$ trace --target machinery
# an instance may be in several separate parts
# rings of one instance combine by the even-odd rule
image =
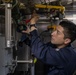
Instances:
[[[50,31],[55,30],[56,26],[60,20],[64,19],[65,17],[65,10],[66,10],[64,5],[62,5],[61,0],[54,1],[50,2],[50,0],[47,1],[49,2],[47,2],[44,0],[43,2],[40,0],[40,3],[33,3],[33,0],[22,0],[24,1],[20,0],[0,0],[0,12],[1,10],[0,15],[0,43],[1,41],[0,46],[0,75],[34,75],[35,73],[35,66],[37,62],[37,59],[33,56],[32,55],[30,51],[30,49],[27,45],[26,46],[24,42],[25,38],[25,34],[22,33],[22,30],[26,30],[27,28],[27,24],[28,26],[31,18],[31,14],[35,11],[35,12],[40,15],[40,19],[38,23],[38,26],[36,26],[40,29],[39,32],[40,30],[40,35],[44,42],[49,41],[49,39],[48,41],[49,35],[50,33],[47,32]],[[45,39],[46,38],[48,39],[45,41],[44,41]],[[28,34],[27,36],[30,38],[30,37]],[[47,37],[48,35],[48,38]]]

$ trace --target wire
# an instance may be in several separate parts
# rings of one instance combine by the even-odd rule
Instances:
[[[18,0],[16,0],[16,3],[12,6],[12,10],[18,3]]]

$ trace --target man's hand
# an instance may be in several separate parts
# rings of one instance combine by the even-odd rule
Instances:
[[[30,34],[30,29],[27,25],[27,30],[23,30],[22,33],[25,33]]]
[[[39,19],[39,15],[34,12],[30,21],[30,32],[37,29],[35,26],[31,26],[35,24],[36,24]]]
[[[28,30],[24,31],[21,32],[25,33],[29,34],[31,31],[36,30],[36,27],[32,26],[32,28],[31,25],[36,24],[39,19],[39,15],[35,13],[34,12],[32,16],[31,14],[32,17],[30,21],[30,26],[31,28],[30,29],[28,25],[27,28],[27,29]]]
[[[32,17],[30,21],[30,25],[35,24],[36,24],[39,19],[39,15],[35,13],[32,15]]]

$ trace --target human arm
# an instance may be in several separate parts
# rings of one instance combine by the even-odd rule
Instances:
[[[36,56],[39,59],[45,63],[47,63],[47,64],[58,65],[59,64],[59,61],[57,62],[57,58],[58,58],[57,53],[54,48],[52,48],[52,47],[47,45],[47,44],[45,44],[41,40],[37,32],[38,32],[36,27],[34,26],[31,27],[31,33],[30,34],[31,34],[31,50],[33,55],[34,54],[34,56]],[[35,20],[34,20],[34,17],[33,20],[30,21],[31,22],[31,26],[32,24],[36,24],[36,17],[35,17]],[[35,22],[34,21],[35,21]]]
[[[61,58],[60,56],[63,56],[62,51],[61,53],[59,50],[59,52],[54,49],[56,48],[52,48],[51,45],[45,44],[42,42],[37,32],[37,28],[34,26],[36,23],[38,19],[38,16],[36,16],[32,18],[30,22],[30,29],[31,39],[31,43],[30,41],[31,45],[31,50],[32,54],[42,61],[47,64],[56,65],[58,65],[63,64],[65,59],[64,58],[64,57]],[[31,27],[31,25],[32,25],[32,26]],[[64,59],[64,60],[63,61],[63,59]]]

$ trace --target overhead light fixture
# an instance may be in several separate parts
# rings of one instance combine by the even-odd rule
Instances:
[[[74,17],[66,17],[68,18],[63,18],[65,19],[72,20],[76,20],[76,18]]]

